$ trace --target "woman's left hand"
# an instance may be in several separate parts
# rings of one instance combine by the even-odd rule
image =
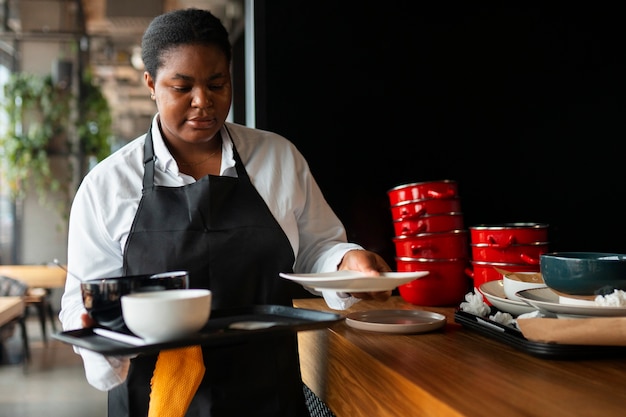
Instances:
[[[373,252],[365,250],[351,250],[345,254],[338,268],[340,270],[350,270],[363,272],[371,276],[378,276],[382,272],[390,272],[391,269],[381,256]],[[370,300],[385,301],[391,296],[392,292],[390,289],[389,291],[373,292],[361,292],[349,293],[353,297],[365,300]]]

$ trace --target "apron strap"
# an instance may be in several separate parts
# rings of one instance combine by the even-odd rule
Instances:
[[[152,140],[151,129],[149,129],[147,133],[145,138],[144,149],[144,166],[143,187],[142,194],[145,194],[147,190],[152,190],[154,186],[154,180],[155,162],[156,158],[154,154],[153,142]]]

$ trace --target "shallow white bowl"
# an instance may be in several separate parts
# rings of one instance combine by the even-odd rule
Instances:
[[[535,311],[535,308],[523,301],[511,300],[505,297],[503,286],[503,280],[497,280],[493,281],[488,281],[481,285],[479,289],[486,299],[495,307],[503,312],[507,312],[515,316]]]
[[[121,298],[121,303],[123,318],[127,327],[136,335],[151,343],[163,342],[178,339],[196,333],[206,324],[210,316],[211,309],[212,293],[207,289],[181,289],[177,290],[154,291],[142,293],[134,293],[126,295]]]
[[[507,298],[516,301],[524,301],[516,295],[517,292],[530,289],[539,288],[543,288],[547,286],[543,280],[540,273],[534,272],[516,272],[509,275],[503,275],[503,282],[504,292]]]

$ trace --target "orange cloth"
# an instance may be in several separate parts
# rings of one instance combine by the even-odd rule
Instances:
[[[205,372],[201,346],[190,346],[181,348],[161,351],[157,359],[151,382],[151,391],[148,417],[184,417],[187,410],[201,382]]]

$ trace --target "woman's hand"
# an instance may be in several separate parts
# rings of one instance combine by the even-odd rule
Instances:
[[[87,328],[94,327],[96,324],[95,320],[88,315],[87,313],[83,313],[81,316],[82,324],[84,328]]]
[[[372,276],[378,276],[382,272],[390,272],[391,269],[381,256],[373,252],[365,250],[351,250],[346,253],[338,267],[339,270],[350,270],[363,272],[367,275]],[[391,296],[392,290],[387,291],[375,292],[359,292],[349,293],[353,297],[365,300],[370,300],[385,301]]]

